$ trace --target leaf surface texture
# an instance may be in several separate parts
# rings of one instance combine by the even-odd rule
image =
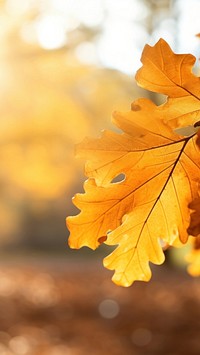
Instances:
[[[87,138],[77,146],[77,155],[86,158],[85,173],[88,178],[84,185],[85,193],[75,195],[73,202],[82,211],[76,216],[67,218],[67,222],[70,233],[69,244],[71,248],[79,248],[85,246],[95,249],[102,243],[115,247],[114,251],[104,259],[104,266],[111,270],[115,270],[113,281],[118,285],[129,286],[136,280],[148,281],[151,277],[150,263],[159,264],[163,263],[164,259],[162,244],[180,246],[187,242],[189,233],[193,234],[190,203],[198,198],[198,194],[200,171],[200,163],[198,127],[194,127],[200,116],[200,81],[191,71],[195,60],[194,56],[174,54],[166,42],[162,39],[153,47],[145,46],[142,57],[143,67],[135,74],[138,84],[148,90],[167,95],[166,103],[158,106],[148,99],[139,99],[133,102],[130,112],[113,112],[113,123],[123,132],[105,131],[99,139],[93,139]],[[192,133],[187,136],[177,134],[175,129],[189,125],[192,127]]]

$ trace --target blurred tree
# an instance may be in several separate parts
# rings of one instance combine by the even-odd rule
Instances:
[[[128,78],[119,72],[82,65],[64,49],[46,51],[34,45],[28,45],[19,38],[18,27],[11,27],[2,40],[2,51],[0,57],[1,74],[0,107],[1,118],[0,125],[0,139],[1,149],[0,153],[1,167],[0,177],[1,195],[1,201],[4,218],[1,219],[1,239],[6,245],[12,237],[27,241],[26,245],[31,243],[35,245],[43,244],[55,246],[62,239],[63,244],[67,232],[64,225],[66,210],[66,198],[71,205],[71,198],[77,184],[81,183],[80,176],[82,169],[82,164],[74,159],[74,144],[82,139],[87,135],[96,135],[99,130],[110,125],[110,115],[114,108],[125,109],[133,97],[137,95],[138,89],[134,86],[132,78]]]
[[[172,19],[173,15],[172,10],[174,1],[121,0],[115,1],[85,1],[83,7],[80,1],[58,1],[22,0],[18,3],[14,0],[0,1],[1,32],[0,37],[1,46],[0,59],[0,142],[1,146],[0,155],[1,164],[0,177],[1,200],[0,205],[0,234],[2,243],[9,244],[15,238],[26,240],[26,245],[31,243],[37,246],[41,243],[54,246],[59,240],[65,242],[67,233],[64,223],[66,214],[72,214],[71,196],[80,189],[77,185],[81,185],[82,163],[74,159],[74,144],[80,141],[87,135],[97,136],[101,129],[110,127],[110,117],[113,110],[128,110],[130,102],[135,98],[146,95],[134,83],[133,77],[112,69],[106,69],[105,66],[112,67],[113,61],[109,64],[102,55],[105,47],[109,57],[113,57],[112,46],[117,44],[117,52],[120,56],[120,68],[131,62],[130,71],[134,73],[134,61],[146,41],[161,33],[173,33],[176,25]],[[107,42],[106,33],[113,26],[114,42],[112,35]],[[169,22],[171,27],[166,31]],[[130,54],[130,61],[126,61]],[[126,31],[121,31],[127,26]],[[125,38],[130,31],[130,36]]]

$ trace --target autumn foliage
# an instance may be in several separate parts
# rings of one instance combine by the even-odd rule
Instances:
[[[148,99],[141,98],[133,102],[129,112],[113,112],[113,123],[123,132],[111,131],[104,131],[101,137],[97,139],[91,139],[87,138],[77,146],[77,155],[86,159],[85,173],[88,178],[84,185],[85,194],[75,194],[73,202],[81,211],[77,216],[67,217],[67,224],[70,231],[69,244],[71,248],[79,248],[85,245],[95,250],[102,242],[116,248],[104,260],[104,266],[111,270],[115,270],[113,281],[118,285],[129,286],[136,280],[148,281],[151,277],[151,272],[149,263],[160,264],[164,262],[163,246],[181,247],[186,243],[194,243],[194,248],[188,256],[189,265],[189,272],[195,275],[200,275],[200,258],[199,245],[200,221],[199,217],[200,209],[199,187],[200,179],[200,139],[199,135],[200,105],[200,79],[191,72],[196,59],[190,54],[175,54],[164,40],[160,39],[153,47],[146,45],[143,52],[141,60],[143,65],[136,74],[136,80],[138,85],[150,91],[167,95],[165,103],[158,106]]]

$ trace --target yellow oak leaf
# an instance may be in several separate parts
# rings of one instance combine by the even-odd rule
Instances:
[[[193,125],[200,117],[200,106],[199,102],[200,96],[200,78],[192,74],[192,68],[196,60],[194,56],[190,54],[175,54],[164,40],[160,39],[153,48],[147,44],[145,47],[141,59],[143,66],[138,71],[136,75],[136,79],[139,86],[154,92],[161,93],[168,96],[168,100],[162,105],[153,107],[149,113],[150,115],[155,113],[161,119],[165,120],[173,128],[181,127],[187,125]],[[140,101],[140,107],[146,106],[146,100]]]
[[[77,146],[77,155],[86,159],[85,174],[89,178],[84,185],[85,193],[75,195],[73,202],[81,211],[79,215],[67,218],[67,224],[70,231],[69,244],[71,248],[79,248],[85,246],[95,249],[103,242],[108,245],[116,247],[114,251],[104,259],[104,266],[111,270],[115,270],[113,281],[118,285],[129,286],[136,280],[148,281],[151,276],[149,263],[160,264],[164,261],[161,240],[169,245],[180,246],[187,242],[190,225],[190,209],[188,205],[198,197],[198,188],[200,177],[200,158],[198,142],[199,117],[200,107],[199,96],[200,92],[199,79],[192,74],[191,69],[194,62],[194,57],[190,55],[175,55],[164,40],[160,40],[154,47],[146,46],[142,56],[143,67],[139,70],[136,76],[138,84],[149,90],[159,92],[168,95],[168,99],[163,105],[157,106],[148,99],[140,99],[133,102],[131,111],[124,113],[114,112],[113,121],[123,133],[105,131],[99,139],[86,139]],[[183,134],[180,127],[189,125],[192,129],[189,134]]]
[[[198,100],[200,95],[200,78],[197,77],[191,74],[194,63],[195,65],[196,58],[190,54],[175,54],[171,49],[167,42],[161,39],[152,47],[147,44],[144,48],[141,60],[143,64],[142,68],[136,73],[136,80],[140,86],[152,91],[164,94],[172,98],[178,98],[190,96],[196,97]]]

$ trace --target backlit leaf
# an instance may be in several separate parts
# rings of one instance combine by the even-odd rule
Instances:
[[[157,106],[148,99],[139,99],[133,102],[131,111],[123,113],[115,112],[113,116],[113,121],[123,133],[105,131],[99,139],[86,139],[77,146],[77,155],[86,158],[85,174],[89,178],[84,184],[85,193],[76,195],[73,202],[81,211],[79,215],[66,219],[70,230],[69,244],[71,248],[79,248],[83,246],[87,246],[94,249],[103,242],[108,245],[116,247],[114,251],[104,259],[104,264],[108,269],[115,270],[113,281],[117,284],[124,286],[129,286],[136,280],[148,281],[151,276],[149,262],[160,265],[164,260],[164,255],[162,250],[161,241],[169,245],[180,246],[187,242],[189,233],[193,233],[190,217],[191,209],[190,204],[198,198],[198,188],[200,180],[200,158],[198,142],[198,132],[200,112],[200,80],[190,72],[196,58],[190,55],[180,55],[174,54],[166,42],[161,39],[154,47],[146,46],[142,56],[143,65],[136,75],[137,83],[146,89],[167,95],[168,99],[164,104]],[[191,131],[182,128],[188,126],[192,127]]]

